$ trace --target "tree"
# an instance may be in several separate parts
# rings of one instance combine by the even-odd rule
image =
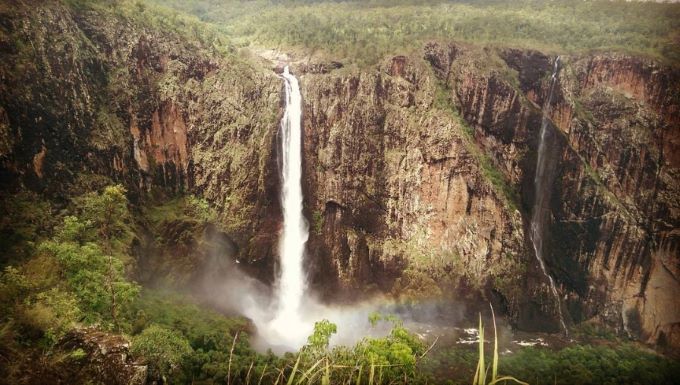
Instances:
[[[56,259],[60,268],[60,272],[65,279],[64,283],[78,298],[84,313],[84,319],[90,322],[96,322],[102,320],[110,320],[117,328],[116,306],[127,306],[137,296],[138,288],[136,284],[125,279],[123,263],[118,259],[104,253],[98,245],[92,242],[81,244],[72,240],[55,240],[42,243],[39,250],[49,255]],[[75,225],[71,217],[64,220],[66,225]]]
[[[125,257],[134,235],[131,215],[129,211],[125,188],[120,185],[106,186],[102,193],[92,192],[88,193],[74,200],[80,213],[79,218],[90,226],[95,232],[105,252],[120,257]]]
[[[98,237],[108,260],[108,269],[104,282],[110,294],[110,314],[115,326],[118,327],[118,311],[119,306],[118,291],[128,289],[117,280],[121,268],[120,263],[128,260],[127,251],[134,236],[131,217],[128,208],[128,202],[125,195],[126,191],[122,185],[106,186],[102,193],[90,192],[75,201],[81,205],[82,218],[86,223],[91,225]]]
[[[309,336],[307,341],[306,350],[314,355],[321,353],[326,352],[329,346],[330,337],[337,332],[337,326],[329,321],[324,319],[315,323],[314,329],[313,333]]]
[[[163,383],[167,383],[167,377],[175,373],[181,368],[185,361],[193,352],[188,340],[182,335],[155,323],[148,327],[140,334],[133,339],[131,349],[132,354],[142,358],[149,365],[149,369],[152,377],[158,378],[162,379]]]
[[[103,320],[112,322],[115,328],[119,327],[119,311],[130,304],[137,295],[139,289],[135,283],[127,281],[125,277],[125,262],[129,259],[128,250],[133,237],[131,218],[127,205],[124,188],[118,185],[106,187],[102,193],[90,192],[74,200],[79,216],[66,216],[61,225],[57,228],[53,239],[42,243],[38,250],[56,259],[66,283],[79,300],[86,320],[92,322]]]

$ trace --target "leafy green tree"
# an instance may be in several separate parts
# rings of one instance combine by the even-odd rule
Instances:
[[[324,319],[324,320],[315,323],[314,330],[312,334],[308,338],[306,347],[312,351],[323,351],[328,349],[331,336],[337,332],[337,326],[329,321]]]
[[[116,325],[117,307],[126,307],[136,298],[138,291],[138,286],[134,283],[127,281],[124,275],[124,266],[120,260],[104,253],[97,244],[90,242],[82,244],[72,241],[63,241],[52,240],[43,243],[40,248],[41,251],[51,256],[57,260],[65,279],[65,283],[78,299],[84,312],[84,320],[89,322],[106,321],[112,321]]]
[[[415,375],[417,357],[424,352],[424,347],[417,337],[409,332],[402,325],[396,325],[392,330],[388,336],[381,338],[367,338],[355,346],[355,353],[358,357],[360,362],[366,367],[377,366],[381,367],[381,373],[390,378],[403,378],[404,375],[411,376]]]
[[[84,320],[89,322],[104,321],[111,321],[115,328],[119,328],[119,312],[126,309],[137,295],[139,289],[135,283],[127,281],[125,274],[125,262],[129,259],[128,250],[133,237],[132,223],[124,188],[118,185],[106,187],[101,193],[92,192],[75,199],[79,216],[66,216],[61,224],[56,230],[53,239],[42,243],[39,248],[41,252],[57,260],[66,283],[79,300],[84,314]]]
[[[157,378],[162,379],[163,383],[168,382],[168,377],[180,371],[185,362],[193,352],[188,340],[178,332],[172,330],[156,324],[153,324],[145,329],[141,334],[133,338],[131,349],[132,354],[141,357],[149,366],[152,378]]]
[[[125,195],[126,191],[122,185],[106,186],[102,193],[93,192],[86,194],[78,200],[81,205],[82,217],[87,223],[91,223],[99,238],[108,262],[107,271],[104,282],[110,295],[110,315],[114,325],[118,326],[118,312],[122,302],[126,300],[128,294],[133,294],[128,286],[121,283],[119,277],[122,269],[121,262],[128,261],[127,252],[134,236],[131,217],[128,207],[128,202]]]
[[[74,200],[80,213],[79,218],[94,231],[98,241],[107,254],[122,258],[127,256],[128,249],[134,237],[132,217],[129,211],[125,188],[120,185],[106,186],[101,193],[93,192],[88,193]]]

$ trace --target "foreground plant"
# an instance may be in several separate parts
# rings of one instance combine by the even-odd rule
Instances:
[[[512,381],[524,385],[528,385],[528,383],[519,380],[511,376],[498,376],[498,364],[499,360],[498,353],[498,341],[495,315],[492,306],[491,309],[494,328],[494,346],[492,363],[490,367],[485,365],[484,340],[484,328],[480,313],[479,320],[479,340],[478,344],[479,350],[479,357],[475,374],[473,381],[473,385],[491,385],[496,384],[502,381]],[[488,369],[491,368],[491,375],[487,382]]]

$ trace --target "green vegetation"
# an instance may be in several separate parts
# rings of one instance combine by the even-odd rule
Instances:
[[[366,338],[353,347],[329,347],[330,338],[337,330],[337,326],[325,320],[318,322],[306,345],[296,355],[288,354],[282,357],[256,353],[250,345],[250,326],[245,319],[227,317],[197,304],[195,299],[148,289],[140,292],[140,287],[129,278],[130,252],[135,230],[125,191],[121,186],[108,186],[97,192],[89,192],[74,198],[42,238],[32,237],[37,245],[17,264],[5,266],[0,276],[0,306],[5,310],[0,317],[0,354],[12,364],[3,373],[20,373],[32,355],[41,359],[46,367],[57,370],[70,362],[85,361],[88,353],[78,346],[67,352],[58,344],[71,329],[94,325],[98,330],[129,335],[131,342],[131,354],[149,366],[149,378],[172,384],[196,382],[215,384],[228,382],[255,383],[256,377],[263,383],[342,383],[349,379],[354,383],[386,383],[405,378],[418,378],[416,365],[424,350],[423,343],[393,318],[383,318],[393,323],[392,331],[383,338]],[[155,223],[165,216],[172,221],[182,220],[189,216],[201,221],[213,218],[212,211],[202,199],[190,196],[147,210],[148,221]],[[27,242],[23,237],[15,237],[15,242]],[[49,217],[47,213],[26,218]],[[374,323],[384,319],[374,315]]]
[[[207,47],[215,52],[225,55],[230,55],[234,53],[234,47],[229,44],[223,33],[212,25],[202,22],[195,16],[144,0],[63,0],[68,6],[78,12],[92,10],[138,24],[139,26],[156,31],[162,31],[166,34],[173,34],[180,37],[187,42],[194,43],[197,49]],[[117,87],[114,83],[111,87]]]
[[[164,222],[180,221],[205,222],[215,222],[217,218],[217,214],[214,208],[203,198],[192,195],[180,196],[154,205],[150,205],[144,212],[144,216],[151,222],[152,226],[157,226]]]
[[[324,222],[324,215],[322,211],[318,210],[314,210],[312,213],[312,231],[316,234],[321,234]]]
[[[388,54],[404,52],[420,46],[425,41],[431,39],[443,39],[502,46],[533,48],[558,53],[612,50],[647,55],[676,62],[680,60],[677,39],[680,28],[680,5],[643,2],[566,0],[562,1],[522,0],[518,1],[478,0],[437,1],[433,0],[401,0],[341,1],[319,0],[278,0],[232,1],[202,0],[182,1],[178,0],[162,1],[154,0],[192,14],[215,25],[237,45],[257,44],[262,46],[301,51],[308,54],[318,54],[361,64],[371,64]]]
[[[549,348],[528,347],[522,348],[512,353],[501,354],[498,361],[498,373],[512,373],[512,376],[530,384],[587,385],[606,384],[674,384],[680,373],[680,365],[675,361],[644,350],[637,346],[625,343],[617,346],[595,345],[576,345],[556,350]],[[479,364],[479,344],[475,349],[458,345],[432,352],[428,360],[424,360],[419,368],[432,374],[433,383],[469,384]],[[493,377],[492,365],[487,363],[488,371],[485,377],[489,384],[489,377]],[[494,355],[486,353],[484,358],[494,360]],[[515,382],[507,380],[507,385]]]
[[[151,325],[145,329],[142,333],[134,337],[132,344],[132,353],[136,355],[144,358],[144,362],[149,366],[150,375],[154,378],[161,377],[163,382],[167,382],[167,377],[180,369],[183,362],[189,358],[193,351],[187,340],[180,334],[170,329],[157,325]]]
[[[392,323],[392,330],[387,336],[379,338],[365,338],[353,347],[340,346],[329,349],[330,338],[338,330],[335,325],[326,320],[317,322],[313,333],[308,339],[308,343],[300,350],[292,370],[287,375],[287,383],[310,384],[340,384],[344,383],[357,384],[383,384],[407,382],[412,383],[424,383],[426,377],[418,373],[416,364],[425,352],[425,347],[416,336],[407,331],[400,322],[392,317],[385,317],[374,314],[371,318],[371,324],[383,321]]]
[[[556,352],[544,349],[527,348],[505,358],[500,367],[533,384],[548,382],[558,384],[580,385],[585,384],[674,384],[680,375],[680,365],[676,362],[659,356],[653,353],[643,351],[632,345],[625,344],[617,347],[597,346],[588,345],[568,347]]]
[[[209,384],[232,383],[341,384],[448,383],[469,383],[477,370],[476,385],[490,384],[509,379],[497,373],[509,373],[531,383],[553,382],[569,384],[636,383],[649,379],[655,383],[672,383],[679,370],[677,363],[652,353],[647,353],[632,345],[617,343],[617,347],[597,345],[573,346],[557,351],[545,349],[523,349],[499,358],[496,337],[489,356],[482,342],[474,352],[457,347],[431,350],[394,317],[371,314],[370,319],[372,326],[385,321],[392,329],[385,337],[363,339],[354,346],[329,346],[330,339],[337,331],[337,326],[325,320],[318,322],[306,345],[298,352],[280,357],[254,352],[250,342],[252,328],[246,319],[225,316],[198,304],[194,298],[149,289],[141,290],[129,277],[130,247],[134,238],[132,216],[122,186],[108,186],[97,192],[89,192],[76,197],[40,238],[34,235],[35,247],[20,263],[5,266],[0,276],[0,306],[6,310],[0,317],[0,353],[12,363],[4,373],[20,373],[22,364],[38,357],[47,367],[62,368],[70,362],[85,362],[89,353],[78,347],[66,351],[58,344],[70,330],[90,325],[107,332],[128,335],[133,356],[148,365],[150,378],[171,384],[196,383]],[[146,212],[154,218],[191,215],[202,218],[212,218],[211,211],[201,198],[187,197]],[[612,337],[594,328],[583,328],[577,334],[588,342]],[[51,213],[31,215],[27,218],[44,218]],[[483,324],[479,333],[484,338]]]
[[[119,186],[110,186],[100,193],[87,193],[75,199],[75,215],[65,215],[61,224],[54,227],[53,236],[41,242],[35,249],[34,256],[18,267],[6,266],[0,278],[0,302],[7,311],[0,322],[12,322],[29,335],[38,337],[49,346],[53,344],[76,322],[97,323],[104,329],[118,329],[138,291],[137,285],[127,280],[125,274],[125,265],[129,260],[127,252],[132,240],[131,224],[124,189]]]

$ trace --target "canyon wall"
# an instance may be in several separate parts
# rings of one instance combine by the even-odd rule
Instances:
[[[387,61],[377,68],[360,72],[338,70],[329,74],[305,74],[301,79],[305,105],[305,169],[308,191],[307,198],[312,231],[309,261],[320,272],[332,270],[332,274],[311,274],[319,280],[312,283],[322,290],[330,284],[330,292],[335,294],[337,285],[352,292],[374,290],[412,297],[440,295],[445,288],[470,286],[473,292],[482,291],[491,280],[494,289],[500,292],[508,310],[517,312],[520,287],[512,281],[524,278],[525,258],[521,215],[511,197],[504,194],[504,181],[494,185],[488,178],[490,160],[480,151],[462,121],[452,112],[442,85],[425,61],[401,56]]]
[[[0,177],[5,192],[26,188],[41,192],[52,200],[67,202],[71,196],[112,183],[124,183],[137,209],[177,195],[193,193],[207,198],[220,211],[223,230],[234,238],[240,249],[240,257],[256,265],[252,272],[268,279],[272,274],[278,217],[278,184],[275,149],[280,97],[280,83],[276,75],[246,55],[224,51],[224,43],[214,37],[190,35],[190,25],[184,31],[148,24],[153,15],[135,16],[135,11],[122,8],[74,9],[57,1],[24,3],[0,9],[2,31],[0,77],[0,131],[3,135],[0,157]]]
[[[395,57],[370,70],[356,71],[341,69],[321,74],[309,73],[301,77],[306,100],[305,117],[306,172],[309,180],[308,208],[314,231],[309,258],[336,281],[331,286],[365,290],[374,286],[397,295],[436,295],[447,287],[474,289],[487,299],[498,300],[517,325],[524,329],[558,331],[557,306],[538,267],[525,235],[533,202],[537,141],[554,58],[535,51],[485,49],[457,44],[430,43],[418,55]],[[546,251],[547,268],[556,281],[570,324],[596,319],[630,336],[654,343],[677,347],[680,313],[673,304],[680,291],[678,279],[678,146],[679,71],[650,60],[622,55],[562,56],[549,125],[556,135],[548,154],[556,158],[557,177],[553,187]],[[329,285],[325,275],[316,286]]]
[[[563,56],[551,117],[553,129],[558,133],[552,156],[557,157],[558,175],[553,189],[547,258],[551,273],[561,287],[572,321],[579,322],[596,317],[635,338],[677,346],[680,314],[672,304],[680,291],[678,268],[680,261],[677,241],[679,196],[677,152],[678,144],[679,73],[677,69],[661,65],[651,60],[620,55]],[[505,83],[498,74],[477,80],[471,85],[465,83],[467,63],[459,67],[457,63],[467,54],[453,48],[460,58],[453,61],[449,81],[468,121],[476,128],[479,143],[494,153],[505,174],[519,184],[525,209],[532,203],[537,124],[524,125],[529,129],[518,128],[517,121],[537,122],[536,115],[546,96],[552,63],[550,59],[537,52],[505,51],[497,53],[514,73]],[[483,103],[495,105],[517,98],[524,107],[494,108],[491,116],[482,114],[473,96],[490,94]],[[524,153],[514,152],[517,147],[524,148]]]

